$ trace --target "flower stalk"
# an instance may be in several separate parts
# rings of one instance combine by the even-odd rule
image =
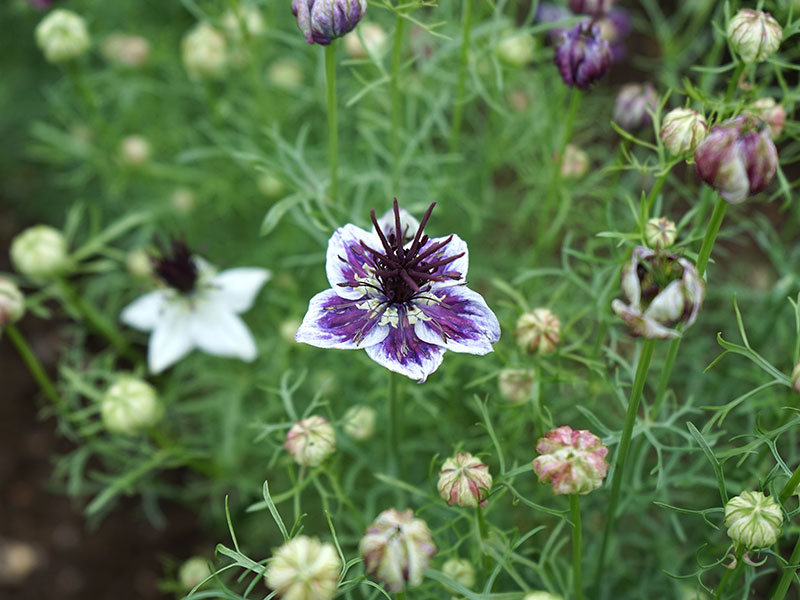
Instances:
[[[388,438],[389,452],[390,470],[394,475],[398,475],[402,474],[400,454],[398,446],[403,434],[402,409],[400,405],[399,392],[399,376],[390,371],[389,373],[388,394],[388,409],[389,431]]]
[[[451,152],[455,152],[458,146],[464,105],[464,97],[469,53],[470,37],[472,24],[473,6],[474,0],[465,0],[463,8],[462,25],[462,39],[460,53],[460,63],[455,104],[451,129],[450,148]]]
[[[396,18],[392,58],[392,67],[390,87],[391,103],[391,123],[390,138],[393,161],[392,172],[392,183],[394,191],[398,188],[400,176],[400,150],[399,135],[401,104],[401,96],[399,88],[399,79],[404,38],[405,18],[398,12]]]
[[[727,570],[720,582],[714,594],[714,600],[721,600],[726,589],[731,582],[737,580],[744,564],[743,556],[746,549],[742,546],[735,550],[735,566]]]
[[[339,183],[338,178],[338,125],[336,91],[336,44],[332,43],[324,47],[327,96],[327,106],[329,149],[330,183],[330,200],[333,205],[337,204]]]
[[[8,323],[3,327],[3,331],[11,341],[31,374],[36,381],[42,391],[52,403],[62,416],[66,417],[68,413],[67,407],[38,359],[17,327],[13,323]]]
[[[581,549],[582,545],[582,530],[579,499],[579,494],[570,494],[570,508],[572,524],[572,552],[574,600],[583,600],[581,563],[582,553]]]

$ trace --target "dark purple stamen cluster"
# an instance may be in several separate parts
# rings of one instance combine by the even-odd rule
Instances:
[[[196,266],[189,249],[185,242],[178,240],[171,240],[167,249],[164,244],[160,244],[160,256],[155,256],[151,258],[155,272],[163,282],[182,293],[191,292],[195,286],[198,274]]]
[[[431,282],[437,282],[460,279],[460,272],[441,270],[447,265],[462,257],[464,253],[438,259],[434,256],[449,244],[453,235],[426,248],[429,237],[422,233],[436,204],[431,204],[424,215],[410,245],[406,247],[407,239],[402,228],[398,203],[396,197],[394,201],[395,231],[384,234],[377,220],[374,208],[371,212],[371,217],[374,227],[382,245],[382,251],[370,248],[362,240],[359,247],[352,248],[360,254],[368,253],[374,268],[374,273],[379,281],[381,290],[391,304],[404,303],[429,290]]]

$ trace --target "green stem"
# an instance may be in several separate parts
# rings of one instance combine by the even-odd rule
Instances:
[[[91,112],[95,112],[98,106],[96,97],[91,89],[87,84],[80,66],[76,60],[72,60],[67,63],[67,68],[68,74],[76,90],[81,97],[83,101]]]
[[[392,69],[390,86],[391,102],[391,125],[390,138],[393,161],[392,174],[392,184],[395,194],[399,184],[400,172],[400,157],[399,130],[401,106],[401,95],[399,89],[399,79],[404,37],[405,18],[398,12],[396,19],[392,59]]]
[[[402,411],[400,406],[398,388],[398,376],[390,371],[389,375],[388,402],[389,433],[388,437],[390,466],[393,475],[402,475],[399,447],[399,441],[402,437],[403,424],[402,421]]]
[[[709,259],[728,206],[728,202],[719,196],[716,203],[700,249],[696,265],[700,277],[704,276]]]
[[[789,564],[784,568],[779,581],[771,598],[771,600],[783,600],[793,580],[796,569],[795,565],[797,565],[800,560],[800,538],[799,536],[789,560]]]
[[[648,196],[646,201],[647,213],[648,218],[650,217],[650,213],[657,197],[664,185],[670,170],[667,170],[657,179]]]
[[[735,556],[736,566],[730,569],[727,569],[725,574],[719,584],[714,595],[714,600],[720,600],[723,596],[725,590],[731,581],[735,581],[738,577],[738,575],[742,569],[744,564],[743,556],[744,552],[744,547],[736,550]]]
[[[613,470],[612,480],[611,495],[608,507],[601,547],[596,565],[595,578],[595,588],[603,572],[605,557],[611,532],[613,528],[616,517],[617,506],[619,502],[624,471],[633,431],[649,367],[653,354],[656,340],[648,339],[643,342],[627,409],[625,420]]]
[[[405,590],[400,590],[395,593],[395,599],[398,600],[406,600],[406,595]]]
[[[330,187],[330,199],[332,204],[336,205],[338,197],[338,131],[336,89],[336,44],[332,43],[325,47],[325,64],[327,95],[327,102],[329,145]]]
[[[68,409],[64,401],[61,397],[38,359],[28,344],[21,333],[14,324],[8,324],[2,329],[11,341],[31,374],[36,381],[42,391],[52,403],[62,416],[68,415]]]
[[[680,345],[681,337],[676,337],[671,341],[659,381],[654,401],[652,406],[651,413],[653,419],[657,419],[666,391],[669,381],[671,373],[675,363]]]
[[[730,102],[733,97],[736,88],[737,88],[740,77],[745,67],[744,63],[739,62],[730,81],[726,90],[725,99],[726,104]]]
[[[581,564],[582,554],[581,548],[582,546],[582,533],[579,497],[577,494],[570,494],[570,505],[572,525],[572,546],[573,578],[574,596],[575,600],[583,600]]]
[[[784,505],[788,499],[792,496],[800,483],[800,466],[799,464],[790,478],[779,493],[779,502]]]
[[[460,67],[458,79],[456,98],[451,129],[450,149],[453,153],[458,146],[461,124],[463,116],[464,100],[471,30],[473,9],[473,0],[464,0],[462,22],[462,38],[460,56]]]

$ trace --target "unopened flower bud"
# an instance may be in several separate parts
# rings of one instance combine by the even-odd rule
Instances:
[[[183,589],[188,590],[192,589],[201,583],[212,574],[212,572],[206,559],[199,556],[188,558],[181,566],[178,572],[178,578]]]
[[[564,33],[556,48],[554,61],[559,70],[563,80],[570,87],[576,87],[582,90],[587,89],[606,74],[610,68],[612,59],[609,43],[601,37],[600,30],[595,24],[588,22],[578,24],[572,29]]]
[[[768,13],[759,10],[741,9],[730,21],[727,28],[727,35],[732,48],[737,52],[745,63],[755,63],[764,61],[776,52],[782,40],[783,35],[781,27],[775,19]]]
[[[444,563],[442,567],[442,573],[452,580],[470,590],[475,584],[475,570],[472,564],[469,560],[458,558],[453,558]]]
[[[776,174],[778,162],[777,148],[771,138],[769,129],[761,122],[743,115],[716,125],[695,151],[695,161],[696,171],[699,177],[718,191],[721,196],[730,203],[735,204],[766,189]]]
[[[526,33],[516,32],[512,32],[502,38],[496,47],[495,51],[499,59],[509,66],[520,68],[527,65],[532,61],[534,54],[535,44],[533,36]]]
[[[149,279],[153,274],[153,266],[151,256],[144,248],[138,248],[131,251],[126,255],[125,262],[128,272],[134,277],[138,279]]]
[[[294,345],[298,343],[295,338],[295,335],[302,323],[301,319],[294,317],[286,319],[279,325],[279,333],[282,339],[289,345]]]
[[[309,44],[315,44],[328,45],[335,39],[343,36],[353,30],[363,17],[367,9],[367,0],[292,0],[292,11],[296,18],[298,26]]]
[[[151,147],[149,141],[144,137],[140,135],[130,135],[123,138],[120,144],[119,151],[120,160],[125,164],[132,167],[139,167],[147,163],[151,154]]]
[[[123,375],[118,378],[116,382],[109,387],[101,402],[101,415],[103,424],[109,432],[127,435],[133,435],[158,423],[163,414],[163,409],[155,389],[145,381],[128,375]]]
[[[493,478],[489,472],[487,465],[469,453],[457,453],[455,457],[448,458],[443,464],[442,469],[439,473],[438,490],[440,495],[449,505],[468,506],[474,507],[483,506],[488,502],[486,498],[491,488]]]
[[[800,394],[800,360],[795,366],[792,372],[791,379],[792,386],[796,393]]]
[[[83,18],[74,12],[63,9],[56,9],[45,16],[37,26],[35,32],[36,42],[44,54],[46,60],[52,63],[56,63],[74,60],[88,51],[90,44],[90,39],[87,27]]]
[[[575,13],[580,14],[586,14],[595,17],[599,17],[603,16],[609,12],[615,3],[615,0],[569,0],[568,3],[569,8]]]
[[[783,514],[780,507],[773,497],[767,497],[761,492],[744,491],[739,495],[730,499],[725,506],[725,517],[724,522],[728,535],[734,543],[747,549],[765,548],[773,545],[780,536],[783,520]]]
[[[633,131],[649,126],[652,122],[651,112],[655,111],[658,107],[658,99],[654,87],[649,83],[643,84],[627,84],[620,89],[615,102],[614,115],[614,121],[624,129],[629,131]]]
[[[764,97],[753,103],[746,113],[766,123],[770,133],[770,137],[774,140],[780,136],[784,129],[786,117],[786,112],[783,106],[770,97]]]
[[[705,295],[705,285],[696,268],[689,260],[668,253],[658,252],[640,246],[633,249],[631,261],[622,268],[621,285],[626,302],[615,298],[611,308],[629,324],[633,335],[654,339],[674,338],[680,336],[679,331],[670,328],[681,322],[687,328],[696,321]]]
[[[385,54],[388,46],[388,37],[385,30],[380,25],[373,23],[362,23],[358,30],[352,32],[344,37],[344,45],[346,53],[351,57],[355,59],[365,59],[371,56],[379,58]]]
[[[207,23],[201,21],[184,36],[181,47],[183,64],[192,79],[213,79],[221,77],[226,71],[228,64],[228,52],[226,39],[222,33]]]
[[[268,564],[265,577],[267,586],[276,592],[277,596],[289,600],[329,600],[333,598],[338,587],[338,578],[341,572],[342,564],[334,544],[322,542],[316,538],[300,535],[289,540],[276,550]]]
[[[354,405],[348,409],[344,417],[344,422],[343,427],[345,434],[351,438],[359,441],[368,439],[373,436],[376,418],[376,411],[371,407],[364,405]]]
[[[241,41],[243,32],[248,36],[252,38],[262,36],[266,29],[264,19],[258,7],[253,4],[244,2],[238,5],[237,10],[230,9],[225,12],[221,19],[221,24],[223,29],[230,38],[235,41]]]
[[[662,141],[667,149],[674,155],[678,156],[693,151],[697,146],[708,135],[708,126],[702,114],[694,110],[683,108],[678,108],[669,112],[662,121],[660,135]]]
[[[101,52],[104,58],[110,63],[118,66],[132,68],[139,68],[145,64],[150,54],[150,44],[147,39],[141,36],[137,35],[121,33],[112,33],[103,42],[101,48]]]
[[[178,188],[171,194],[169,199],[170,203],[175,210],[180,213],[186,214],[190,213],[194,209],[196,202],[195,196],[192,191],[186,188]]]
[[[392,508],[384,511],[369,525],[359,545],[359,550],[364,561],[366,573],[386,584],[387,589],[394,592],[419,585],[422,581],[424,572],[430,565],[430,561],[437,551],[427,524],[422,519],[414,518],[413,512],[409,509],[402,512]]]
[[[14,324],[22,318],[25,312],[25,300],[23,294],[14,282],[4,277],[0,277],[0,328],[10,324]]]
[[[271,84],[286,91],[295,91],[302,85],[303,77],[303,73],[298,64],[295,60],[287,58],[279,59],[272,63],[268,70],[268,79]]]
[[[649,219],[645,226],[645,239],[650,247],[656,249],[662,249],[672,246],[676,239],[677,235],[677,229],[675,223],[665,217],[655,218]]]
[[[520,316],[516,323],[515,336],[520,349],[529,354],[550,354],[554,351],[560,340],[561,321],[548,308],[538,308]]]
[[[501,396],[507,401],[513,404],[519,404],[524,402],[530,398],[536,376],[535,370],[531,368],[525,369],[509,369],[501,370],[499,377],[498,384]]]
[[[312,416],[295,423],[288,431],[284,447],[297,463],[303,466],[317,467],[336,450],[336,439],[335,432],[329,421],[319,416]]]
[[[589,158],[586,152],[580,148],[572,144],[567,144],[564,149],[564,155],[561,164],[560,170],[561,176],[565,179],[578,179],[584,176],[588,170],[589,166]]]
[[[524,596],[523,600],[565,600],[562,596],[545,591],[534,591]]]
[[[259,190],[262,194],[268,198],[277,198],[283,195],[286,189],[282,181],[270,172],[262,172],[258,177],[256,182]]]
[[[23,231],[12,240],[10,248],[10,259],[15,269],[20,273],[32,279],[45,279],[58,275],[67,265],[67,243],[62,233],[57,229],[44,225],[37,225]]]
[[[587,494],[601,486],[608,470],[609,466],[605,459],[608,449],[599,438],[587,430],[574,430],[568,426],[563,426],[550,431],[537,442],[536,450],[541,454],[531,462],[540,482],[551,483],[555,494]]]

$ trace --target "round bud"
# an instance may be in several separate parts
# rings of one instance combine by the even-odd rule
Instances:
[[[344,38],[344,47],[347,54],[354,59],[365,59],[371,56],[378,58],[384,55],[388,47],[387,43],[388,39],[386,32],[381,26],[374,23],[362,23],[358,29],[348,34]]]
[[[574,430],[568,426],[562,426],[549,432],[537,442],[536,449],[541,454],[531,462],[540,482],[551,483],[555,494],[587,494],[601,486],[608,470],[609,466],[605,459],[608,451],[599,438],[587,430]]]
[[[122,33],[113,33],[104,40],[101,46],[101,53],[106,60],[110,63],[118,66],[132,68],[139,68],[145,64],[150,54],[150,44],[148,40],[142,36]]]
[[[344,417],[344,421],[343,428],[346,435],[355,440],[365,440],[371,438],[374,432],[376,417],[376,411],[371,407],[364,405],[354,405],[348,409]]]
[[[774,544],[780,536],[783,520],[783,514],[780,507],[773,497],[767,497],[761,492],[743,491],[740,495],[730,499],[725,506],[725,517],[724,522],[728,535],[734,543],[747,549],[765,548]]]
[[[536,378],[536,371],[531,368],[525,369],[519,368],[513,369],[509,368],[501,370],[498,380],[498,385],[501,396],[510,403],[515,404],[519,404],[526,401],[530,398]]]
[[[341,561],[334,545],[304,535],[300,535],[287,541],[279,548],[275,550],[268,564],[265,579],[267,586],[276,592],[277,596],[291,600],[329,600],[333,598],[338,587],[338,580],[342,567]]]
[[[58,63],[73,60],[87,52],[90,46],[90,39],[87,27],[83,18],[74,12],[63,9],[55,9],[45,16],[37,26],[35,32],[36,42],[44,54],[46,60],[52,63]]]
[[[548,354],[553,353],[560,340],[561,321],[548,308],[538,308],[520,316],[516,324],[515,335],[519,348],[529,354]]]
[[[296,18],[298,27],[309,44],[315,44],[328,45],[336,39],[345,35],[354,29],[362,19],[367,9],[367,0],[292,0],[292,11]]]
[[[800,394],[800,361],[795,366],[792,372],[791,379],[792,386],[796,393]]]
[[[424,520],[415,518],[411,510],[400,511],[391,508],[382,512],[368,527],[358,546],[365,565],[365,571],[379,581],[385,583],[388,590],[395,592],[419,585],[422,581],[424,572],[429,567],[431,559],[437,550],[428,527]]]
[[[783,131],[785,124],[786,116],[786,112],[783,106],[770,97],[766,97],[758,100],[745,112],[764,122],[769,130],[770,136],[773,140],[777,139]]]
[[[694,110],[683,108],[678,108],[669,112],[662,121],[660,135],[662,141],[667,149],[674,155],[678,156],[693,151],[696,147],[708,134],[708,126],[702,114]]]
[[[449,505],[468,506],[474,507],[485,506],[487,502],[486,498],[492,486],[492,478],[487,465],[469,453],[457,453],[454,457],[448,458],[443,464],[442,469],[439,473],[438,490],[440,495]]]
[[[442,567],[442,572],[449,578],[466,588],[471,589],[475,584],[475,570],[471,562],[465,559],[453,558],[444,563]]]
[[[273,174],[269,172],[263,172],[259,174],[256,183],[258,188],[261,193],[268,198],[277,198],[285,194],[285,187],[282,181]]]
[[[298,64],[295,60],[288,58],[275,60],[270,66],[268,72],[268,79],[271,84],[286,91],[295,91],[299,89],[303,82],[303,72]]]
[[[220,78],[226,71],[228,60],[227,43],[223,34],[207,23],[201,21],[184,36],[181,47],[183,64],[192,79],[213,79]]]
[[[150,254],[143,248],[138,248],[129,252],[126,256],[125,262],[128,272],[134,277],[138,279],[150,279],[153,274],[153,266]]]
[[[762,11],[749,9],[742,9],[728,22],[727,33],[728,39],[732,47],[745,63],[755,63],[764,61],[776,52],[782,40],[783,32],[777,21],[768,13]]]
[[[526,66],[533,60],[535,45],[534,39],[532,35],[525,33],[511,32],[500,40],[495,49],[496,54],[500,60],[509,66],[518,68]]]
[[[188,214],[194,209],[196,202],[195,196],[192,191],[186,188],[177,188],[171,195],[169,201],[173,208],[179,213]]]
[[[101,415],[103,424],[109,432],[127,435],[133,435],[158,423],[163,414],[163,409],[155,389],[143,380],[127,375],[122,375],[107,390],[101,402]]]
[[[677,236],[677,229],[675,223],[665,217],[655,218],[649,219],[645,226],[645,238],[648,244],[651,248],[660,249],[667,248],[673,245]]]
[[[295,423],[288,431],[284,447],[296,462],[303,466],[317,467],[336,450],[336,439],[335,432],[329,421],[319,416],[312,416]]]
[[[15,269],[20,273],[32,279],[46,279],[60,274],[66,268],[68,260],[66,239],[60,231],[52,227],[44,225],[37,225],[23,231],[12,240],[10,248],[10,259]]]
[[[564,155],[560,169],[561,176],[565,179],[579,179],[585,175],[589,167],[589,158],[586,152],[572,144],[567,144],[564,149]]]
[[[202,557],[196,556],[188,559],[182,564],[178,572],[178,578],[183,589],[188,590],[192,589],[201,583],[212,574],[207,560]]]
[[[614,121],[625,130],[632,131],[649,126],[652,122],[651,112],[655,111],[658,106],[658,99],[654,87],[649,82],[644,84],[626,84],[620,90],[615,101],[614,116]]]
[[[586,21],[563,33],[555,51],[554,61],[566,85],[580,89],[585,90],[604,76],[610,69],[612,62],[612,56],[609,42],[602,37],[600,28],[592,22]]]
[[[119,156],[122,163],[131,167],[139,167],[147,163],[151,155],[151,147],[149,141],[144,137],[140,135],[130,135],[123,138],[119,147]]]
[[[14,282],[4,277],[0,277],[0,328],[18,322],[23,316],[25,312],[25,300],[23,294]]]
[[[281,337],[287,344],[292,345],[298,344],[295,338],[295,335],[302,323],[301,319],[292,317],[284,320],[279,327],[279,333]]]

